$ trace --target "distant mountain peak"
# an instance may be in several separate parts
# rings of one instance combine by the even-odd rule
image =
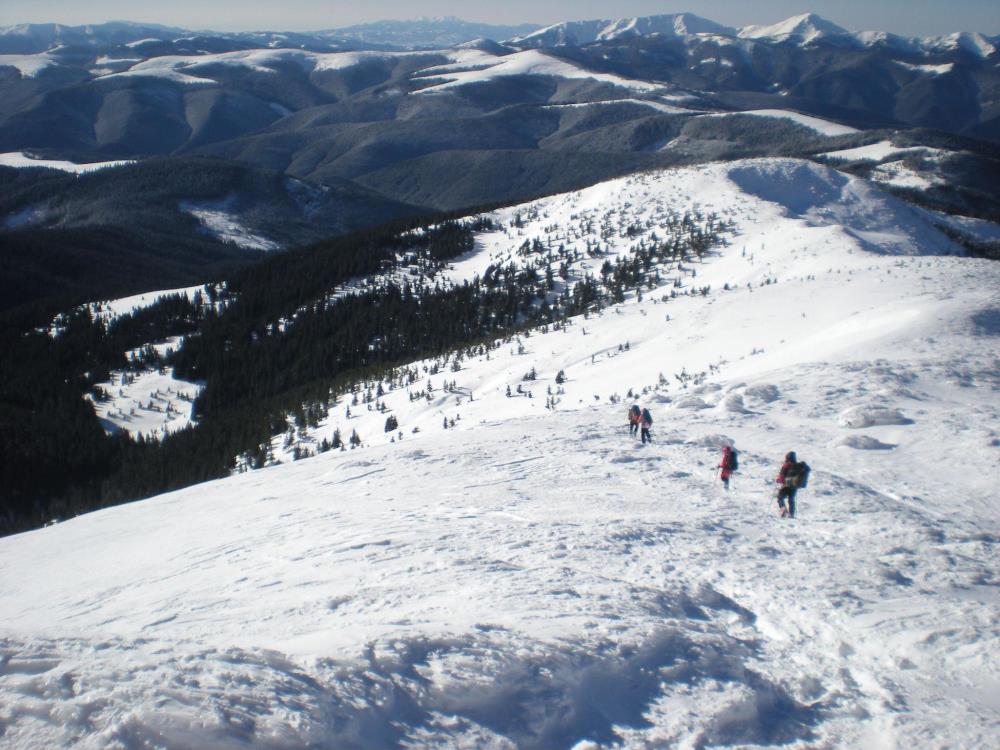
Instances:
[[[847,34],[847,30],[813,13],[806,13],[794,16],[772,25],[754,25],[743,28],[739,35],[744,38],[781,40],[794,39],[807,42],[823,36]]]
[[[453,16],[438,17],[423,17],[413,20],[389,20],[359,24],[330,30],[324,34],[348,39],[407,48],[448,47],[479,39],[501,39],[532,32],[538,28],[536,24],[498,25],[466,21]]]
[[[657,35],[685,37],[701,34],[715,34],[735,36],[736,30],[693,14],[679,13],[617,19],[608,19],[564,22],[552,25],[523,36],[510,39],[510,43],[519,46],[575,46],[623,38]]]

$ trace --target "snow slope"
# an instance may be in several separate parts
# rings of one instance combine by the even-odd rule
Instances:
[[[751,39],[760,39],[778,42],[793,40],[803,44],[809,44],[828,36],[834,36],[846,34],[846,30],[812,13],[807,13],[791,17],[773,25],[753,25],[742,28],[739,32],[739,37]]]
[[[684,263],[680,290],[710,284],[711,292],[666,300],[674,281],[556,330],[536,333],[435,375],[432,398],[413,403],[401,388],[385,396],[404,436],[382,434],[383,414],[365,410],[339,427],[359,430],[366,447],[248,473],[0,540],[0,745],[7,747],[576,747],[983,748],[1000,726],[996,664],[1000,653],[1000,526],[993,482],[1000,459],[999,265],[966,257],[919,212],[858,180],[803,161],[759,160],[639,175],[496,213],[502,228],[478,238],[477,249],[447,272],[460,279],[520,246],[595,219],[614,254],[635,242],[614,229],[670,211],[715,210],[733,222],[728,244],[703,262]],[[779,461],[791,448],[814,467],[796,521],[778,519],[771,494]],[[628,437],[623,420],[630,388],[654,411],[654,443],[644,446]],[[729,494],[714,477],[721,445],[732,441],[741,449],[741,469]],[[505,395],[515,385],[526,386],[534,397]]]
[[[857,133],[857,129],[812,116],[802,114],[797,112],[777,109],[766,109],[716,113],[701,115],[705,117],[722,117],[738,115],[743,116],[753,116],[782,119],[786,119],[811,130],[821,135],[832,137]]]
[[[106,397],[100,400],[92,399],[95,411],[104,429],[110,433],[122,430],[134,436],[141,435],[145,438],[159,438],[188,426],[193,422],[191,417],[192,405],[202,389],[201,384],[175,378],[170,371],[147,368],[137,372],[113,372],[108,382],[98,384]],[[180,337],[162,343],[156,347],[164,356],[169,349],[178,349]]]
[[[242,248],[264,252],[270,252],[280,249],[280,244],[260,234],[254,232],[242,223],[242,218],[236,210],[236,196],[232,195],[221,200],[196,202],[184,201],[180,203],[181,210],[197,218],[204,232],[225,242],[230,243]]]
[[[895,147],[891,141],[886,140],[864,146],[833,151],[822,154],[822,156],[839,161],[872,161],[877,162],[913,154],[929,156],[936,156],[948,153],[944,150],[925,147]]]
[[[584,45],[599,41],[609,41],[640,36],[662,35],[668,37],[695,38],[699,35],[736,35],[736,30],[689,13],[670,14],[609,20],[574,21],[558,23],[512,39],[508,43],[516,46],[525,45],[559,46],[564,45]]]
[[[135,162],[130,160],[84,163],[78,163],[62,160],[56,160],[36,159],[23,152],[0,153],[0,166],[19,168],[47,168],[79,174],[104,169],[128,165]]]
[[[27,78],[35,78],[44,70],[56,64],[56,60],[47,52],[24,55],[0,55],[0,67],[12,67],[17,69],[22,77]]]
[[[612,74],[590,71],[539,51],[531,49],[495,59],[495,63],[487,67],[481,60],[473,70],[442,71],[433,75],[432,78],[446,78],[445,82],[432,85],[422,89],[418,93],[438,92],[457,87],[490,80],[500,77],[527,75],[538,75],[572,79],[590,79],[637,91],[647,92],[665,88],[664,84],[658,84],[626,78]]]

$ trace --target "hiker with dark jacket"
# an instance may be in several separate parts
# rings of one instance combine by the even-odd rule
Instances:
[[[643,408],[641,414],[641,439],[644,444],[648,441],[651,442],[650,428],[653,420],[650,412],[648,408]]]
[[[733,473],[737,471],[738,465],[737,453],[734,447],[730,446],[724,446],[722,459],[719,465],[720,470],[720,478],[723,483],[726,490],[729,491],[729,480]]]
[[[795,452],[787,453],[776,480],[780,486],[777,495],[777,501],[781,517],[795,518],[795,499],[798,489],[805,487],[810,469],[806,463],[798,461]]]
[[[635,436],[639,430],[639,427],[641,419],[641,410],[637,403],[635,404],[628,410],[629,432],[630,436]]]

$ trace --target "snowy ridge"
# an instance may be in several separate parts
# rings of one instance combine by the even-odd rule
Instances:
[[[511,39],[508,43],[517,46],[543,43],[547,46],[582,45],[598,41],[608,41],[637,36],[662,35],[686,38],[701,34],[735,35],[735,30],[689,13],[681,13],[610,20],[576,21],[559,23],[522,36]]]
[[[757,160],[634,176],[493,213],[499,225],[447,274],[465,278],[534,239],[563,238],[592,221],[613,258],[638,241],[615,230],[698,208],[732,221],[728,244],[684,265],[680,291],[708,285],[709,293],[670,295],[675,279],[556,330],[541,331],[432,375],[434,394],[416,404],[401,389],[385,396],[405,437],[383,433],[384,414],[361,407],[352,422],[367,446],[244,474],[0,540],[3,740],[12,747],[192,746],[535,747],[988,747],[995,732],[999,619],[1000,511],[992,483],[1000,462],[999,405],[1000,265],[964,257],[927,216],[862,181],[805,161]],[[772,494],[779,459],[791,448],[814,467],[795,522],[777,519]],[[653,444],[642,446],[626,435],[628,390],[654,411]],[[741,469],[728,495],[715,477],[720,446],[732,440],[741,449]],[[534,396],[505,396],[515,383]],[[971,460],[977,471],[949,471]]]
[[[859,147],[828,152],[820,156],[837,161],[881,161],[911,154],[938,155],[945,153],[944,151],[927,147],[896,147],[889,141],[883,141]]]
[[[819,134],[832,137],[860,132],[857,129],[812,116],[802,114],[794,111],[774,109],[766,110],[753,110],[730,112],[723,112],[700,115],[706,117],[721,117],[739,115],[786,119],[811,130]]]
[[[962,255],[963,249],[937,229],[941,218],[884,194],[866,181],[809,162],[767,159],[657,172],[610,181],[587,189],[548,198],[489,214],[499,228],[477,235],[476,251],[456,260],[431,280],[448,285],[485,277],[490,267],[532,268],[539,259],[577,255],[579,260],[569,264],[569,285],[586,276],[599,277],[606,261],[632,256],[640,242],[670,241],[663,228],[670,217],[697,212],[736,224],[737,241],[748,248],[743,256],[721,258],[704,265],[660,268],[667,289],[645,292],[655,305],[671,288],[688,295],[706,286],[722,296],[749,294],[792,275],[807,274],[796,255],[767,254],[767,263],[756,260],[756,247],[790,248],[799,243],[816,248],[824,277],[834,277],[832,252],[909,256],[915,254]],[[684,297],[671,300],[661,314],[633,319],[634,335],[621,337],[619,328],[596,329],[583,321],[543,338],[557,343],[550,356],[539,353],[508,358],[494,352],[473,366],[460,356],[414,363],[421,375],[417,383],[402,389],[392,384],[360,384],[354,394],[344,394],[341,405],[306,434],[292,426],[286,435],[274,438],[272,450],[281,460],[291,460],[296,451],[313,452],[338,429],[344,442],[355,431],[367,446],[396,440],[397,432],[383,429],[388,415],[395,416],[404,435],[440,429],[443,422],[489,419],[494,406],[485,396],[504,397],[508,389],[514,396],[503,411],[525,417],[544,407],[552,396],[563,405],[569,399],[549,384],[545,389],[523,378],[533,368],[547,384],[561,369],[572,380],[595,368],[621,369],[618,348],[628,342],[632,348],[643,330],[656,338],[657,361],[641,366],[629,365],[633,377],[624,390],[656,386],[665,374],[671,383],[684,371],[691,377],[714,370],[723,358],[712,338],[700,334],[691,342],[663,329],[662,314],[673,316],[674,306],[701,305]],[[852,345],[840,332],[843,308],[839,302],[830,305],[830,332],[824,354],[829,355],[833,346]],[[771,358],[764,333],[746,336],[757,363]],[[523,342],[501,347],[501,351],[548,349]],[[788,321],[815,335],[817,320]],[[586,390],[568,402],[577,405],[594,397]],[[340,293],[366,288],[361,279]],[[524,245],[538,242],[541,251],[524,250]],[[587,352],[567,361],[567,352]],[[961,233],[984,235],[982,228]],[[866,308],[865,320],[878,308]]]
[[[37,77],[44,70],[58,63],[48,52],[27,55],[0,55],[0,67],[8,66],[16,68],[22,77],[31,78]]]
[[[213,79],[188,73],[213,65],[225,65],[243,67],[260,73],[271,73],[275,64],[291,60],[312,71],[338,70],[359,65],[366,61],[406,56],[415,53],[391,52],[373,52],[369,51],[320,53],[291,49],[255,49],[213,54],[177,56],[173,55],[153,57],[131,66],[128,70],[102,76],[106,79],[141,76],[160,77],[186,83],[214,83]]]
[[[812,13],[808,13],[789,18],[773,25],[743,27],[740,31],[739,36],[752,39],[765,39],[780,42],[793,40],[801,44],[809,44],[830,35],[838,35],[847,34],[846,30]]]
[[[131,160],[126,160],[86,163],[78,163],[62,160],[37,159],[24,152],[11,152],[0,154],[0,165],[8,167],[21,168],[46,168],[80,174],[103,169],[126,166],[135,162]]]
[[[631,37],[660,35],[680,38],[691,44],[704,40],[711,40],[721,44],[732,44],[740,41],[807,46],[829,41],[837,45],[886,47],[907,54],[930,54],[961,50],[985,60],[997,53],[996,42],[977,32],[962,31],[942,36],[922,37],[905,37],[884,31],[849,31],[813,13],[796,15],[773,24],[749,25],[736,30],[689,13],[632,18],[610,19],[559,23],[507,41],[512,46],[576,46]]]
[[[419,92],[436,91],[504,76],[525,75],[545,75],[566,78],[589,78],[641,91],[656,90],[664,85],[630,80],[618,76],[593,72],[535,50],[500,56],[476,49],[458,49],[419,52],[349,52],[317,53],[298,50],[252,50],[193,56],[161,56],[142,61],[123,71],[105,74],[102,79],[151,76],[194,85],[214,83],[205,70],[216,65],[238,66],[262,73],[273,73],[273,65],[290,59],[312,72],[340,70],[357,66],[369,61],[418,56],[436,58],[445,57],[453,62],[447,64],[431,66],[419,71],[417,79],[446,78],[446,82],[423,89]]]
[[[486,67],[484,61],[476,62],[474,70],[452,70],[433,74],[432,78],[446,78],[445,82],[423,88],[418,93],[438,92],[456,87],[485,81],[500,77],[524,75],[540,75],[571,79],[590,79],[629,89],[646,92],[666,88],[664,84],[654,83],[629,79],[612,74],[593,72],[536,50],[527,50],[497,59],[495,63]]]
[[[191,300],[205,293],[206,285],[200,285],[189,287],[155,291],[142,293],[112,300],[105,300],[91,303],[87,306],[94,317],[108,323],[120,316],[136,312],[149,307],[165,297],[176,295],[182,295]],[[57,331],[61,323],[61,317],[57,317],[53,322],[53,331]]]

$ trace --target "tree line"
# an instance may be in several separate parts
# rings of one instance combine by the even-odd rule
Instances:
[[[678,222],[677,231],[659,243],[641,239],[630,256],[606,261],[599,275],[570,276],[579,252],[527,246],[538,257],[530,264],[496,264],[483,276],[452,284],[437,273],[474,246],[475,234],[496,228],[490,217],[400,222],[318,243],[268,259],[192,296],[173,295],[144,310],[109,319],[87,305],[59,318],[57,335],[46,329],[4,330],[2,343],[9,354],[0,362],[0,473],[3,477],[0,531],[7,533],[39,526],[49,521],[225,476],[238,466],[263,466],[268,460],[272,438],[287,431],[289,418],[315,425],[341,396],[361,382],[401,377],[407,363],[458,349],[486,351],[519,330],[555,322],[623,299],[624,290],[661,283],[661,260],[680,264],[707,251],[725,228],[714,220]],[[177,377],[202,382],[205,387],[193,405],[195,425],[157,440],[106,432],[85,396],[116,371],[147,366],[172,366]],[[184,336],[183,346],[165,358],[144,344],[174,336]],[[137,348],[143,353],[130,359],[124,353]]]

